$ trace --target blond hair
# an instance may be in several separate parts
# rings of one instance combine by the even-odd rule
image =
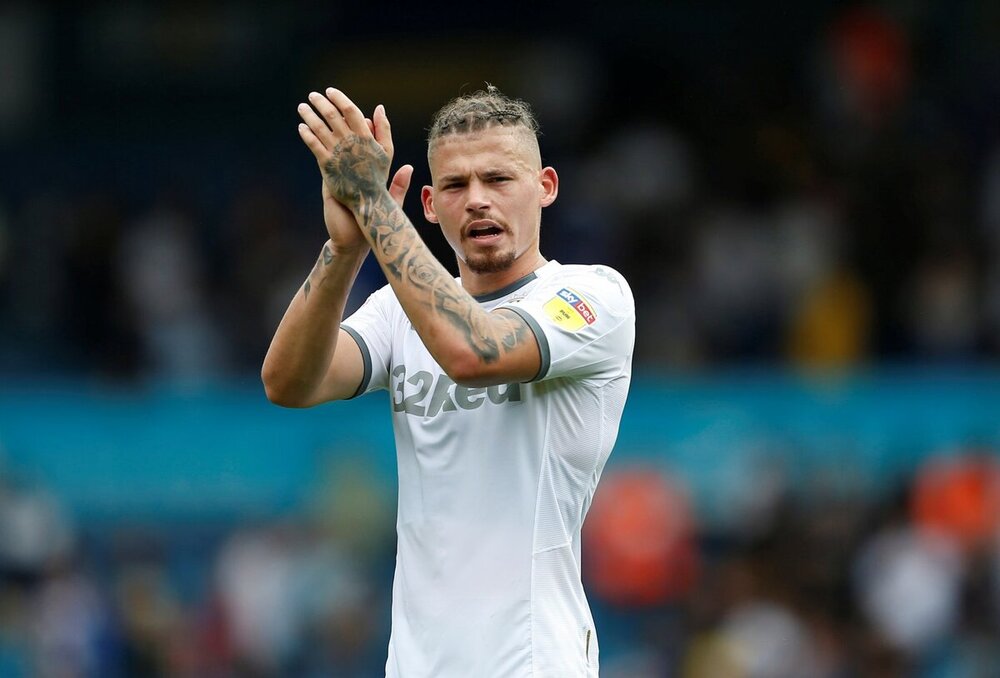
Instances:
[[[497,87],[487,83],[486,89],[457,97],[446,104],[433,116],[427,143],[431,145],[442,137],[453,134],[474,133],[493,126],[522,126],[531,132],[537,139],[539,132],[539,125],[529,105],[522,100],[511,98],[499,91]]]

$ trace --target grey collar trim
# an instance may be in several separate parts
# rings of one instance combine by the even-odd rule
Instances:
[[[536,272],[531,272],[520,279],[498,290],[481,295],[472,295],[475,300],[480,303],[495,300],[507,295],[526,285],[537,278]]]

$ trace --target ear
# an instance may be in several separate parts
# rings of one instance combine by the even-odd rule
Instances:
[[[440,223],[433,207],[433,192],[431,186],[426,185],[421,188],[421,202],[423,207],[425,219],[431,223]]]
[[[550,167],[544,167],[539,174],[540,188],[541,190],[540,203],[542,207],[546,207],[550,205],[555,201],[558,194],[559,178],[554,168]]]

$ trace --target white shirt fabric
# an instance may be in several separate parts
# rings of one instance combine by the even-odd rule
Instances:
[[[540,372],[531,383],[482,387],[457,387],[430,356],[388,285],[376,292],[342,325],[360,345],[367,367],[357,394],[386,389],[390,395],[399,473],[398,546],[392,601],[392,627],[385,676],[397,678],[597,677],[599,644],[581,581],[580,530],[603,468],[616,439],[630,381],[635,329],[634,300],[622,275],[605,266],[562,265],[552,260],[522,280],[478,300],[485,309],[509,308],[525,319],[535,334],[543,357]]]

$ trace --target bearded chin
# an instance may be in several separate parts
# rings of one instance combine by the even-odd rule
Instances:
[[[511,250],[485,254],[484,256],[470,257],[466,260],[466,264],[471,271],[478,274],[484,274],[501,272],[510,268],[513,264],[516,258],[515,253]]]

